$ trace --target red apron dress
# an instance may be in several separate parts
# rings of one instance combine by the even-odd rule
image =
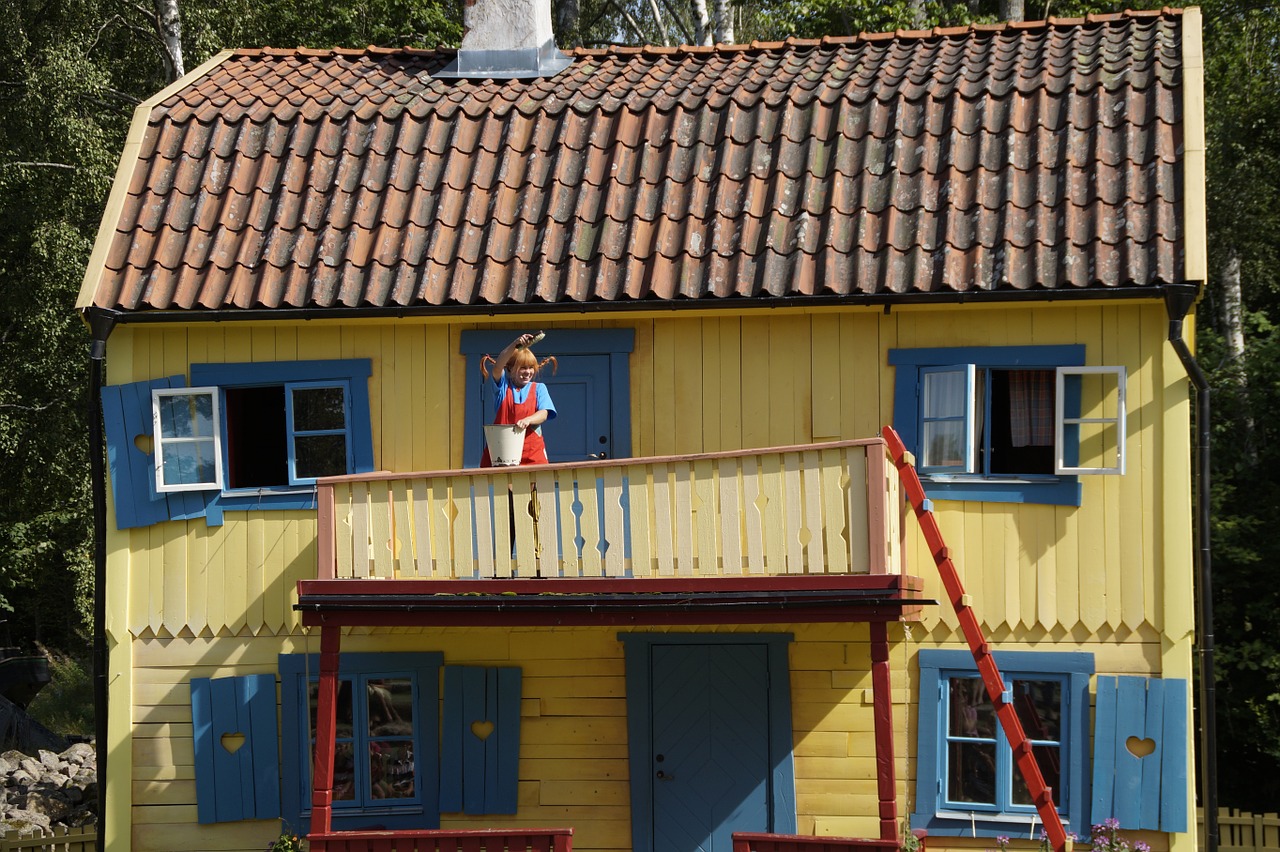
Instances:
[[[519,420],[534,415],[538,409],[536,405],[537,391],[536,383],[530,382],[528,386],[529,390],[524,403],[515,403],[514,388],[508,386],[502,402],[499,406],[494,419],[494,424],[514,424]],[[544,441],[536,426],[526,429],[520,465],[548,463]],[[489,450],[486,445],[482,455],[480,467],[492,467]]]

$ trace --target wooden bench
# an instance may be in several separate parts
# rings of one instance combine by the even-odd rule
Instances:
[[[892,840],[845,837],[735,832],[732,835],[733,852],[896,852],[902,848],[901,840]],[[926,832],[918,830],[911,832],[918,842],[917,849],[923,851]]]
[[[308,837],[311,852],[572,852],[573,828],[536,829],[515,828],[511,829],[356,830],[331,832],[323,835],[313,834]]]

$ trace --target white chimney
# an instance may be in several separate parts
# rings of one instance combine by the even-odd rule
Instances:
[[[457,59],[437,76],[483,78],[525,78],[551,76],[570,65],[570,59],[556,47],[552,25],[550,0],[467,0],[464,10],[464,34]]]

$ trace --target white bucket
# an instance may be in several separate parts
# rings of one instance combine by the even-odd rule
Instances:
[[[524,444],[525,430],[513,425],[498,424],[484,425],[486,443],[489,450],[492,466],[515,466],[520,464]]]

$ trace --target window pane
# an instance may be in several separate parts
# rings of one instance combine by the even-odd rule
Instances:
[[[369,735],[374,737],[391,736],[411,736],[413,717],[412,709],[413,693],[411,680],[405,679],[381,679],[368,681],[367,686]]]
[[[1045,784],[1054,790],[1055,802],[1059,807],[1064,804],[1061,786],[1060,751],[1059,746],[1035,746],[1033,750]],[[1035,805],[1020,770],[1015,765],[1013,771],[1012,802],[1018,805]]]
[[[295,431],[342,430],[346,428],[345,415],[344,388],[340,387],[308,387],[292,389],[293,417],[293,426]]]
[[[928,372],[924,374],[923,401],[923,414],[925,418],[963,418],[966,412],[965,397],[967,374],[960,370],[939,372]]]
[[[162,443],[160,447],[163,481],[165,485],[187,485],[217,482],[217,477],[214,440],[209,439],[166,444]]]
[[[996,769],[994,744],[954,742],[949,745],[948,800],[955,802],[994,804]]]
[[[1016,711],[1025,733],[1033,741],[1059,741],[1061,737],[1061,683],[1057,681],[1015,681],[1013,694]]]
[[[336,734],[339,739],[345,738],[350,739],[354,731],[351,696],[352,682],[347,679],[341,679],[339,683],[336,718]],[[311,733],[315,734],[316,726],[319,686],[318,681],[310,683],[309,696]]]
[[[950,697],[950,713],[949,736],[971,738],[994,739],[997,723],[994,707],[990,704],[983,684],[979,679],[956,677],[949,681]]]
[[[195,437],[212,438],[214,433],[213,414],[213,399],[210,393],[162,395],[158,399],[161,433],[161,439],[172,438],[191,438]]]
[[[372,799],[385,799],[412,798],[415,794],[412,740],[392,740],[369,743],[369,759],[371,788],[370,795]]]
[[[320,436],[299,436],[295,438],[295,469],[297,478],[302,479],[344,474],[348,472],[347,467],[346,435],[322,435]]]
[[[924,439],[923,443],[924,451],[923,465],[927,467],[943,466],[952,467],[962,467],[965,463],[964,451],[965,431],[964,421],[930,421],[923,424]]]
[[[349,742],[336,743],[335,754],[334,787],[333,796],[335,801],[350,801],[355,799],[355,765],[353,745]]]

